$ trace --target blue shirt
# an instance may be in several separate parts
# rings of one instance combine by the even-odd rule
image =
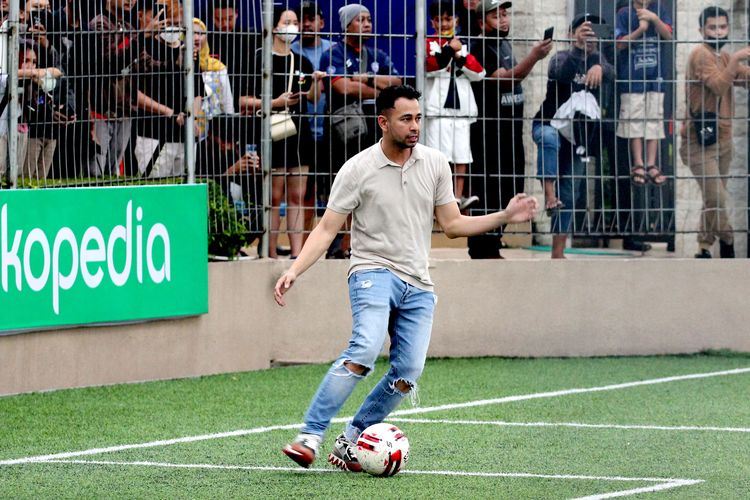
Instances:
[[[311,62],[315,70],[321,70],[320,62],[324,54],[329,52],[334,43],[326,39],[319,39],[319,44],[316,46],[301,46],[300,41],[295,41],[291,46],[291,50],[298,54],[303,55]],[[317,103],[307,102],[307,112],[312,115],[309,120],[313,137],[316,142],[322,141],[324,134],[324,129],[325,121],[323,115],[326,109],[326,96],[324,92],[319,98]]]
[[[346,105],[358,100],[351,96],[344,96],[332,90],[332,83],[339,78],[358,74],[381,75],[399,75],[398,71],[394,67],[390,58],[384,51],[367,46],[363,46],[361,50],[348,45],[343,41],[334,45],[331,50],[324,53],[320,61],[321,70],[329,73],[326,82],[326,93],[328,93],[331,111],[337,110]]]
[[[627,42],[627,46],[618,53],[617,66],[618,92],[623,93],[664,92],[664,79],[666,75],[666,67],[661,61],[661,55],[660,36],[651,22],[649,28],[639,39]],[[617,12],[615,34],[616,39],[626,36],[638,29],[640,23],[635,9],[631,7],[624,7]],[[659,8],[655,3],[647,8],[658,15],[662,22],[672,28],[672,20],[668,12],[663,8]]]

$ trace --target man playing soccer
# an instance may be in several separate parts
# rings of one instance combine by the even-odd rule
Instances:
[[[356,441],[362,430],[385,419],[407,395],[417,393],[416,383],[423,369],[430,337],[436,297],[428,270],[428,259],[434,215],[448,237],[453,238],[485,233],[505,224],[528,221],[535,215],[538,205],[534,198],[518,193],[503,211],[472,217],[462,215],[455,201],[451,171],[447,158],[440,152],[418,143],[422,116],[418,101],[421,94],[410,86],[390,86],[381,91],[376,102],[378,124],[383,134],[382,140],[347,161],[335,179],[324,216],[310,235],[299,256],[275,284],[275,299],[280,306],[285,305],[285,295],[298,277],[322,256],[351,213],[352,217],[352,252],[348,278],[353,328],[349,345],[332,365],[316,392],[305,416],[305,423],[296,439],[282,451],[301,466],[308,467],[313,463],[327,428],[358,382],[372,370],[387,333],[390,337],[390,369],[369,394],[353,419],[337,439],[327,461],[342,469],[355,472],[362,470],[354,453]]]

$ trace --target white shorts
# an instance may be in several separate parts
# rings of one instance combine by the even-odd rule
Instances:
[[[154,178],[180,176],[184,174],[186,170],[184,151],[184,144],[167,142],[163,144],[158,156],[154,161],[152,167],[149,177]],[[138,136],[136,142],[134,153],[136,157],[140,174],[144,174],[153,155],[159,145],[159,140],[146,137]]]
[[[647,92],[645,93],[626,93],[621,95],[621,103],[619,120],[616,133],[618,137],[629,138],[661,139],[665,138],[664,127],[664,92]]]
[[[440,151],[446,155],[451,163],[456,164],[468,164],[473,162],[470,144],[470,133],[471,119],[465,118],[426,118],[423,127],[425,145],[431,147]]]

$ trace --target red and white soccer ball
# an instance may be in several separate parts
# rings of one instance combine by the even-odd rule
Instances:
[[[375,476],[392,476],[399,472],[408,463],[409,453],[409,441],[401,430],[392,424],[384,423],[377,423],[364,430],[359,437],[356,444],[356,455],[363,471]]]

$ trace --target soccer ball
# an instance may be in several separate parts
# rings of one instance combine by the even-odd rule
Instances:
[[[359,437],[356,444],[356,456],[361,466],[362,470],[374,476],[392,476],[399,472],[408,462],[409,454],[409,441],[401,430],[392,424],[384,423],[377,423],[364,430]]]

